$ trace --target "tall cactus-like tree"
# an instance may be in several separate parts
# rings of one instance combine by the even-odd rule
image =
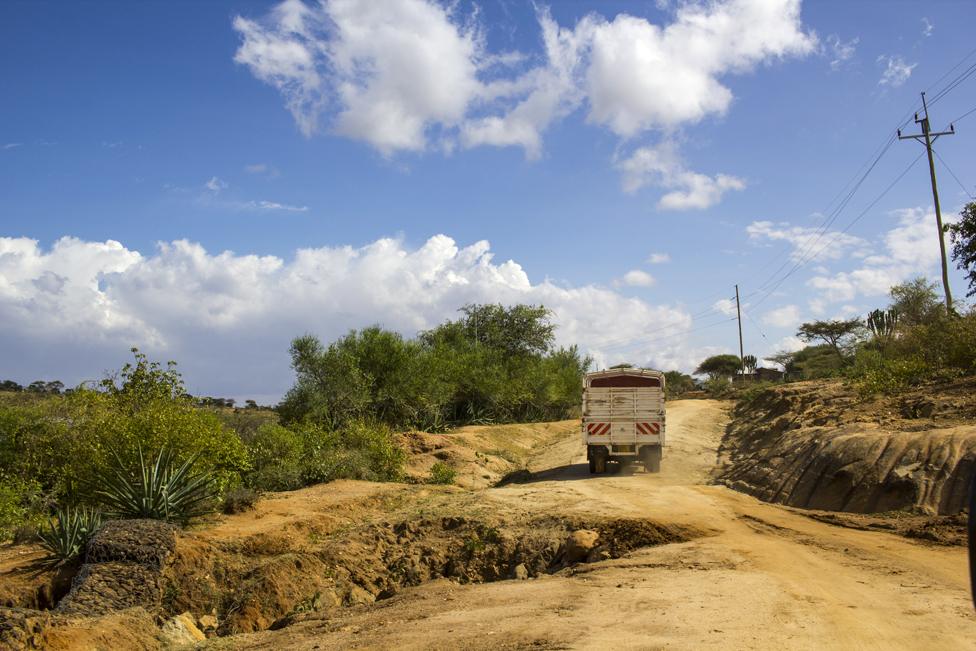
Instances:
[[[884,310],[876,309],[867,315],[866,323],[874,338],[882,355],[884,355],[889,344],[893,337],[898,321],[898,315],[896,311],[892,310]]]
[[[745,355],[742,359],[743,366],[748,373],[754,373],[756,369],[758,364],[758,359],[753,355]]]

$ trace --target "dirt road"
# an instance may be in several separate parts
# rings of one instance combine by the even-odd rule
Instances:
[[[965,550],[933,546],[884,533],[846,529],[816,521],[790,509],[766,504],[723,487],[706,485],[726,419],[724,404],[711,401],[681,401],[668,404],[669,443],[660,475],[641,471],[589,476],[579,439],[570,437],[541,452],[529,467],[535,474],[531,482],[477,491],[480,504],[528,512],[649,518],[712,532],[690,542],[645,548],[618,559],[583,565],[536,579],[462,586],[443,579],[407,590],[373,605],[338,610],[279,630],[221,640],[220,647],[283,649],[371,648],[515,649],[530,648],[699,649],[703,648],[880,649],[976,649],[976,621],[968,594]]]

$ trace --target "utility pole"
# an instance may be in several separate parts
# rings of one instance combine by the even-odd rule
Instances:
[[[952,299],[948,276],[948,267],[944,237],[944,233],[933,158],[932,146],[939,137],[945,135],[954,135],[954,125],[950,124],[950,131],[931,133],[929,116],[924,92],[921,93],[924,115],[921,119],[915,113],[915,124],[921,124],[922,133],[902,136],[900,128],[897,133],[900,140],[913,139],[921,143],[926,147],[930,172],[930,175],[939,240],[941,255],[942,276],[947,314],[952,314]]]
[[[735,286],[738,328],[740,349],[740,374],[744,379],[744,352],[741,319],[741,312],[739,296],[739,289],[737,283]]]

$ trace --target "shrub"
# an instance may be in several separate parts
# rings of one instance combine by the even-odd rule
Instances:
[[[435,462],[431,468],[428,483],[435,484],[454,484],[457,472],[454,468],[447,464],[442,462]]]
[[[109,450],[114,450],[128,467],[138,464],[138,449],[157,451],[167,446],[180,462],[198,454],[197,469],[213,475],[217,489],[239,484],[241,473],[248,469],[247,449],[235,432],[225,426],[215,414],[195,407],[191,399],[185,395],[177,373],[171,365],[166,371],[137,352],[136,361],[124,367],[117,381],[103,383],[97,387],[82,387],[64,396],[46,396],[29,404],[0,404],[0,468],[3,475],[34,479],[44,493],[50,494],[60,502],[94,501],[87,479],[111,470],[116,461]]]
[[[916,357],[891,359],[882,357],[877,351],[863,350],[858,353],[854,365],[847,371],[847,376],[859,393],[863,395],[881,394],[891,394],[919,384],[932,375],[932,369],[923,359]]]
[[[214,494],[212,478],[206,474],[192,472],[196,457],[192,457],[178,466],[171,449],[163,448],[154,462],[145,459],[140,448],[139,459],[135,472],[130,472],[121,458],[115,455],[117,465],[109,472],[105,472],[96,479],[101,487],[95,490],[95,494],[114,516],[122,518],[144,518],[185,523],[192,518],[209,512]]]
[[[305,484],[321,483],[343,478],[382,481],[396,480],[401,477],[405,454],[399,445],[392,429],[384,424],[355,421],[338,430],[328,430],[307,422],[297,428],[303,442],[302,477]]]
[[[727,397],[733,393],[733,386],[727,377],[712,377],[705,381],[702,388],[711,396],[717,398]]]
[[[300,434],[281,425],[266,423],[258,428],[248,445],[251,469],[245,476],[245,485],[259,490],[274,491],[292,490],[303,486],[302,472],[303,440]]]
[[[50,567],[59,567],[75,560],[84,550],[88,542],[102,523],[102,516],[99,511],[86,507],[75,508],[69,507],[57,511],[54,519],[49,521],[47,528],[39,532],[40,541],[47,554],[41,564]]]
[[[222,512],[229,515],[240,513],[253,509],[259,497],[258,492],[250,488],[242,487],[229,490],[224,496],[221,507]]]
[[[373,418],[394,427],[437,429],[459,423],[530,421],[568,418],[578,406],[581,379],[591,362],[576,347],[556,348],[548,309],[534,306],[469,305],[462,308],[463,318],[446,322],[412,340],[375,326],[352,332],[326,346],[310,334],[293,340],[291,352],[296,381],[279,407],[284,425],[310,421],[330,430],[341,430],[351,423]]]
[[[36,531],[44,518],[43,498],[41,494],[39,484],[34,481],[25,481],[14,478],[0,480],[0,541],[12,539],[16,542],[22,540],[27,531]]]

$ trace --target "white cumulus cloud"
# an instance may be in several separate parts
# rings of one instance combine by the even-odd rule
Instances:
[[[755,221],[746,226],[746,232],[751,241],[763,243],[770,242],[787,242],[792,248],[790,255],[793,261],[835,260],[853,254],[857,256],[866,255],[870,244],[861,238],[836,231],[823,231],[819,228],[798,226],[793,226],[786,222]]]
[[[656,147],[639,147],[627,158],[618,162],[617,167],[623,175],[623,190],[632,193],[647,185],[659,186],[669,190],[658,200],[658,207],[667,210],[705,209],[719,202],[728,190],[743,190],[746,186],[743,180],[730,175],[720,174],[713,177],[687,170],[672,143],[663,143]]]
[[[669,254],[665,253],[651,253],[647,259],[648,264],[662,264],[670,262],[671,258]]]
[[[890,287],[917,275],[930,273],[940,260],[938,234],[933,213],[921,208],[896,210],[892,214],[898,224],[883,236],[884,252],[865,257],[861,266],[850,271],[839,272],[835,274],[817,274],[807,283],[820,292],[821,298],[830,302],[851,301],[860,296],[876,296],[888,293]],[[955,218],[949,215],[947,221]]]
[[[456,4],[445,6],[432,0],[387,0],[383,2],[325,0],[313,5],[297,0],[285,0],[262,18],[235,17],[232,25],[242,39],[234,58],[261,80],[278,89],[304,135],[316,133],[323,118],[332,132],[369,143],[385,155],[430,149],[432,143],[445,152],[477,146],[521,147],[529,159],[541,156],[544,133],[554,122],[583,109],[587,120],[627,140],[652,131],[668,132],[726,112],[734,96],[721,77],[749,72],[762,63],[810,54],[818,49],[817,35],[802,28],[799,0],[734,0],[681,4],[668,25],[657,25],[643,18],[620,13],[611,20],[592,12],[571,26],[559,25],[545,7],[537,10],[542,56],[517,52],[491,52],[475,17],[458,16]],[[723,174],[713,177],[682,169],[672,173],[672,185],[659,204],[668,209],[699,209],[716,203],[727,190],[744,188],[742,180]]]
[[[648,273],[641,270],[631,270],[624,274],[620,281],[621,284],[635,287],[650,287],[655,283],[655,279]]]
[[[800,312],[798,307],[794,305],[787,305],[771,310],[765,313],[762,318],[763,323],[776,327],[787,328],[792,327],[800,323]]]
[[[516,261],[495,262],[487,241],[461,246],[445,235],[436,235],[416,249],[397,239],[381,239],[361,247],[335,246],[299,249],[289,261],[276,256],[210,252],[198,244],[183,240],[159,244],[157,250],[143,255],[114,241],[90,242],[65,237],[47,249],[28,238],[0,238],[0,319],[5,324],[0,349],[5,374],[14,379],[59,378],[70,384],[97,377],[122,363],[133,345],[159,358],[179,361],[192,392],[276,400],[291,383],[287,352],[291,338],[309,331],[327,340],[375,322],[410,336],[456,315],[458,307],[470,302],[541,303],[553,310],[559,344],[578,344],[604,364],[628,358],[669,368],[690,358],[686,335],[693,319],[681,308],[653,304],[596,285],[562,286],[548,281],[532,282]]]

